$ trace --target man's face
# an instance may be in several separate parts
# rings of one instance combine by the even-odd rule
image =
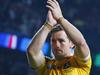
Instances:
[[[51,40],[51,44],[53,53],[54,54],[56,58],[60,58],[69,56],[70,54],[70,50],[69,50],[71,46],[70,42],[66,34],[63,30],[56,32],[52,34]]]

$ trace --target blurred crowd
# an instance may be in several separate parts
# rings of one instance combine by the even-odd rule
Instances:
[[[4,48],[0,48],[1,52],[0,50],[0,75],[35,75],[34,72],[32,72],[31,68],[28,64],[26,55],[25,54],[25,53],[18,52],[15,50],[13,51],[9,49]]]
[[[46,3],[47,0],[0,0],[0,32],[15,34],[22,37],[23,36],[28,37],[32,37],[36,32],[42,25],[44,22],[46,18],[47,10],[49,10],[45,7]],[[100,3],[99,5],[100,1],[98,0],[58,0],[62,8],[63,13],[65,18],[66,18],[78,28],[79,28],[81,32],[82,32],[86,39],[91,49],[92,55],[94,51],[96,53],[100,53],[100,49],[99,45],[100,41],[99,39],[100,35]],[[32,71],[31,73],[30,71],[27,62],[26,57],[23,57],[18,54],[20,56],[16,56],[16,53],[12,53],[6,52],[0,52],[0,75],[33,75]],[[1,51],[4,51],[6,49],[1,49]],[[8,54],[6,55],[5,53],[6,53]],[[25,56],[25,54],[23,55],[24,56]],[[8,58],[3,58],[6,57]],[[10,59],[9,61],[7,60]],[[15,55],[15,59],[14,57]],[[26,59],[23,59],[24,58]],[[20,61],[22,62],[19,62]]]

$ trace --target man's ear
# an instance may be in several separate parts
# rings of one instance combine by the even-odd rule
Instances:
[[[71,40],[70,41],[70,49],[71,55],[74,55],[75,46]]]
[[[71,40],[70,41],[70,48],[75,48],[75,46]]]

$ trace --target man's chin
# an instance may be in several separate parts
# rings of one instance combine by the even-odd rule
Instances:
[[[59,59],[66,57],[64,55],[60,54],[56,54],[55,57],[57,58],[61,58]]]

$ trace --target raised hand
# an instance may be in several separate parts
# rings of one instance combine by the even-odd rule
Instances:
[[[51,11],[49,9],[48,12],[46,22],[53,26],[57,24],[57,23],[53,16],[52,15]]]
[[[51,10],[53,16],[55,20],[57,20],[61,17],[63,17],[61,9],[59,3],[55,0],[48,0],[47,3],[46,7],[50,10]]]

